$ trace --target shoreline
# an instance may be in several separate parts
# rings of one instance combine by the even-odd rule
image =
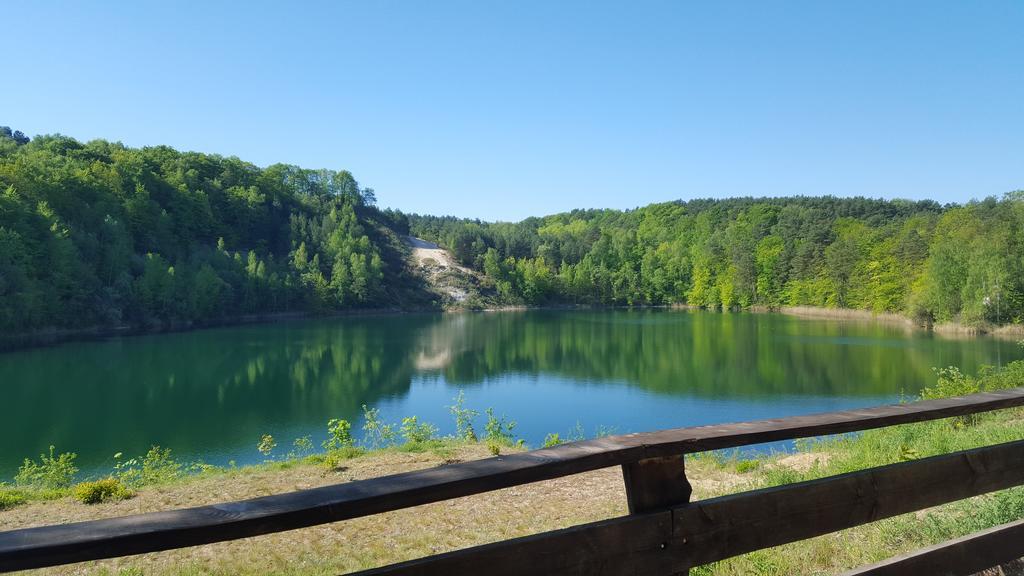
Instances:
[[[270,324],[293,320],[342,318],[347,317],[429,314],[492,313],[537,311],[612,310],[634,310],[657,309],[704,311],[726,313],[733,310],[714,310],[686,304],[615,306],[599,306],[580,304],[557,304],[542,306],[514,305],[494,306],[478,309],[401,308],[397,307],[356,309],[337,311],[324,314],[302,311],[244,315],[211,323],[196,324],[191,323],[145,328],[122,325],[110,327],[92,327],[76,329],[43,329],[27,333],[0,336],[0,354],[76,342],[84,342],[126,337],[178,333],[217,328],[247,325]],[[881,323],[905,328],[909,332],[922,332],[953,339],[977,338],[1024,339],[1024,324],[1016,324],[971,326],[953,322],[946,322],[933,325],[923,325],[906,316],[896,313],[844,308],[828,308],[812,306],[785,306],[779,307],[753,306],[739,311],[760,314],[775,314],[810,319]]]

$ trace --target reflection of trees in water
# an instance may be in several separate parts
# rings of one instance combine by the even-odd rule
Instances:
[[[570,378],[626,382],[649,390],[668,393],[681,392],[714,395],[888,395],[902,390],[911,395],[932,380],[932,366],[954,364],[972,368],[987,360],[988,348],[926,339],[907,339],[899,328],[884,325],[810,321],[773,315],[694,313],[661,311],[600,312],[475,315],[465,328],[464,341],[474,343],[474,348],[455,355],[444,374],[449,381],[473,385],[487,377],[509,372],[536,374],[547,373]]]
[[[357,420],[362,403],[373,405],[383,397],[407,394],[414,370],[409,352],[422,328],[435,320],[427,317],[396,322],[385,319],[352,319],[204,331],[26,351],[0,357],[0,387],[10,401],[0,407],[0,451],[4,466],[51,444],[78,451],[84,460],[90,460],[90,447],[105,458],[119,450],[133,455],[155,443],[186,452],[189,448],[246,444],[256,435],[281,425],[324,424],[332,416]]]
[[[282,428],[320,430],[328,418],[359,419],[361,404],[376,405],[384,398],[407,395],[415,373],[441,373],[450,384],[471,385],[505,374],[551,375],[587,381],[616,381],[658,392],[725,396],[803,394],[824,395],[886,395],[902,390],[911,395],[932,378],[931,367],[956,365],[971,373],[994,353],[992,342],[907,339],[898,329],[875,325],[814,322],[781,316],[653,311],[538,312],[349,318],[191,332],[24,351],[0,356],[0,467],[15,468],[22,457],[45,449],[50,444],[80,452],[83,461],[108,459],[113,452],[140,453],[154,443],[172,447],[177,452],[249,445],[261,434]],[[1003,360],[1020,355],[1007,343]]]

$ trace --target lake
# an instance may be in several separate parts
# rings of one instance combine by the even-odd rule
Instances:
[[[935,380],[932,367],[956,365],[967,372],[1021,358],[1024,352],[1012,342],[985,338],[948,340],[888,324],[804,319],[780,315],[644,309],[603,311],[545,311],[352,317],[296,321],[84,342],[0,354],[0,479],[10,480],[24,456],[35,457],[53,443],[59,451],[75,451],[86,474],[108,472],[117,451],[134,457],[155,444],[171,448],[177,459],[242,464],[263,460],[256,447],[262,433],[274,435],[283,454],[295,438],[309,434],[319,446],[330,418],[346,418],[359,432],[363,405],[377,407],[389,422],[414,414],[450,434],[455,426],[447,407],[462,389],[468,407],[483,411],[487,406],[517,422],[516,432],[534,447],[551,431],[569,437],[579,427],[591,436],[601,429],[620,433],[827,411],[887,403],[911,396]]]

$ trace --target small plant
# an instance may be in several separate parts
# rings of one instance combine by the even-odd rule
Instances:
[[[753,471],[760,467],[760,462],[757,460],[748,459],[746,460],[738,460],[735,466],[736,472],[741,474]]]
[[[55,448],[52,444],[49,448],[49,455],[41,454],[38,463],[26,458],[15,478],[15,484],[40,489],[62,489],[70,486],[78,469],[74,463],[77,456],[73,453],[62,453],[55,456]]]
[[[351,425],[347,420],[341,419],[331,419],[328,423],[328,439],[322,443],[322,447],[328,451],[332,451],[352,447],[355,442],[351,434]]]
[[[920,454],[917,450],[912,447],[905,445],[901,445],[899,448],[899,461],[905,461],[916,460],[920,458]]]
[[[24,495],[21,492],[3,487],[3,485],[0,485],[0,510],[2,510],[24,503],[26,499]]]
[[[980,391],[980,385],[978,380],[965,375],[956,367],[952,366],[945,368],[933,368],[937,376],[937,382],[935,386],[925,388],[921,393],[921,399],[924,400],[969,395]],[[953,418],[953,427],[960,428],[975,424],[981,417],[977,413]]]
[[[500,417],[496,417],[492,408],[486,409],[487,420],[485,427],[485,437],[489,444],[506,445],[512,445],[515,440],[513,432],[516,425],[515,421],[507,421],[504,416]]]
[[[178,478],[182,475],[182,464],[172,459],[170,448],[163,449],[158,446],[153,446],[142,459],[140,481],[143,484],[153,484],[165,482]]]
[[[474,442],[478,440],[473,424],[473,420],[480,415],[478,411],[466,408],[464,405],[464,392],[460,390],[458,396],[454,399],[455,404],[449,408],[456,421],[456,434],[459,439]]]
[[[264,457],[270,457],[270,456],[277,444],[272,435],[264,434],[257,446],[257,448]]]
[[[357,457],[365,453],[360,448],[351,446],[331,451],[324,454],[313,455],[310,459],[313,462],[323,464],[329,470],[335,470],[341,468],[341,463],[349,459]]]
[[[488,448],[490,452],[494,457],[500,455],[501,449],[501,445],[497,443],[493,442],[488,442]]]
[[[403,418],[401,425],[401,433],[408,444],[421,444],[432,440],[436,435],[438,431],[437,427],[426,422],[420,423],[415,415],[411,417]]]
[[[550,433],[545,436],[543,443],[543,447],[546,448],[556,446],[563,443],[563,441],[558,433]]]
[[[375,408],[371,409],[364,405],[362,405],[365,420],[363,428],[364,432],[364,442],[368,444],[370,448],[381,448],[390,446],[394,444],[396,439],[396,435],[392,425],[384,423],[380,418],[379,409]]]
[[[114,464],[112,476],[128,486],[136,486],[141,484],[141,469],[139,459],[133,458],[122,461],[123,453],[119,452],[114,455]]]
[[[287,456],[292,459],[298,458],[302,458],[312,453],[314,447],[310,436],[306,436],[300,437],[295,439],[292,444],[292,449]]]
[[[578,419],[574,427],[569,433],[567,437],[567,442],[577,442],[582,441],[586,439],[586,434],[583,425]]]
[[[74,487],[73,496],[82,503],[89,504],[95,504],[103,502],[121,500],[129,498],[134,495],[122,482],[115,478],[110,477],[100,480],[80,483]]]

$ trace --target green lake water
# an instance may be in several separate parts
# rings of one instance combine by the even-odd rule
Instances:
[[[568,437],[577,424],[590,436],[600,428],[621,433],[835,410],[894,402],[934,382],[933,366],[957,366],[967,372],[1021,358],[1024,352],[1012,342],[989,339],[945,339],[884,324],[803,319],[779,315],[658,310],[609,311],[546,311],[357,317],[297,321],[75,343],[0,354],[0,480],[10,480],[24,456],[36,456],[50,445],[79,454],[78,464],[87,474],[108,471],[116,452],[134,456],[154,445],[169,447],[177,458],[219,464],[261,461],[256,446],[262,434],[273,434],[282,454],[296,437],[310,435],[318,446],[329,418],[347,418],[360,430],[362,404],[377,408],[391,422],[412,415],[437,424],[444,434],[455,428],[447,407],[462,389],[469,407],[482,411],[489,406],[517,422],[516,432],[534,447],[551,431]]]

